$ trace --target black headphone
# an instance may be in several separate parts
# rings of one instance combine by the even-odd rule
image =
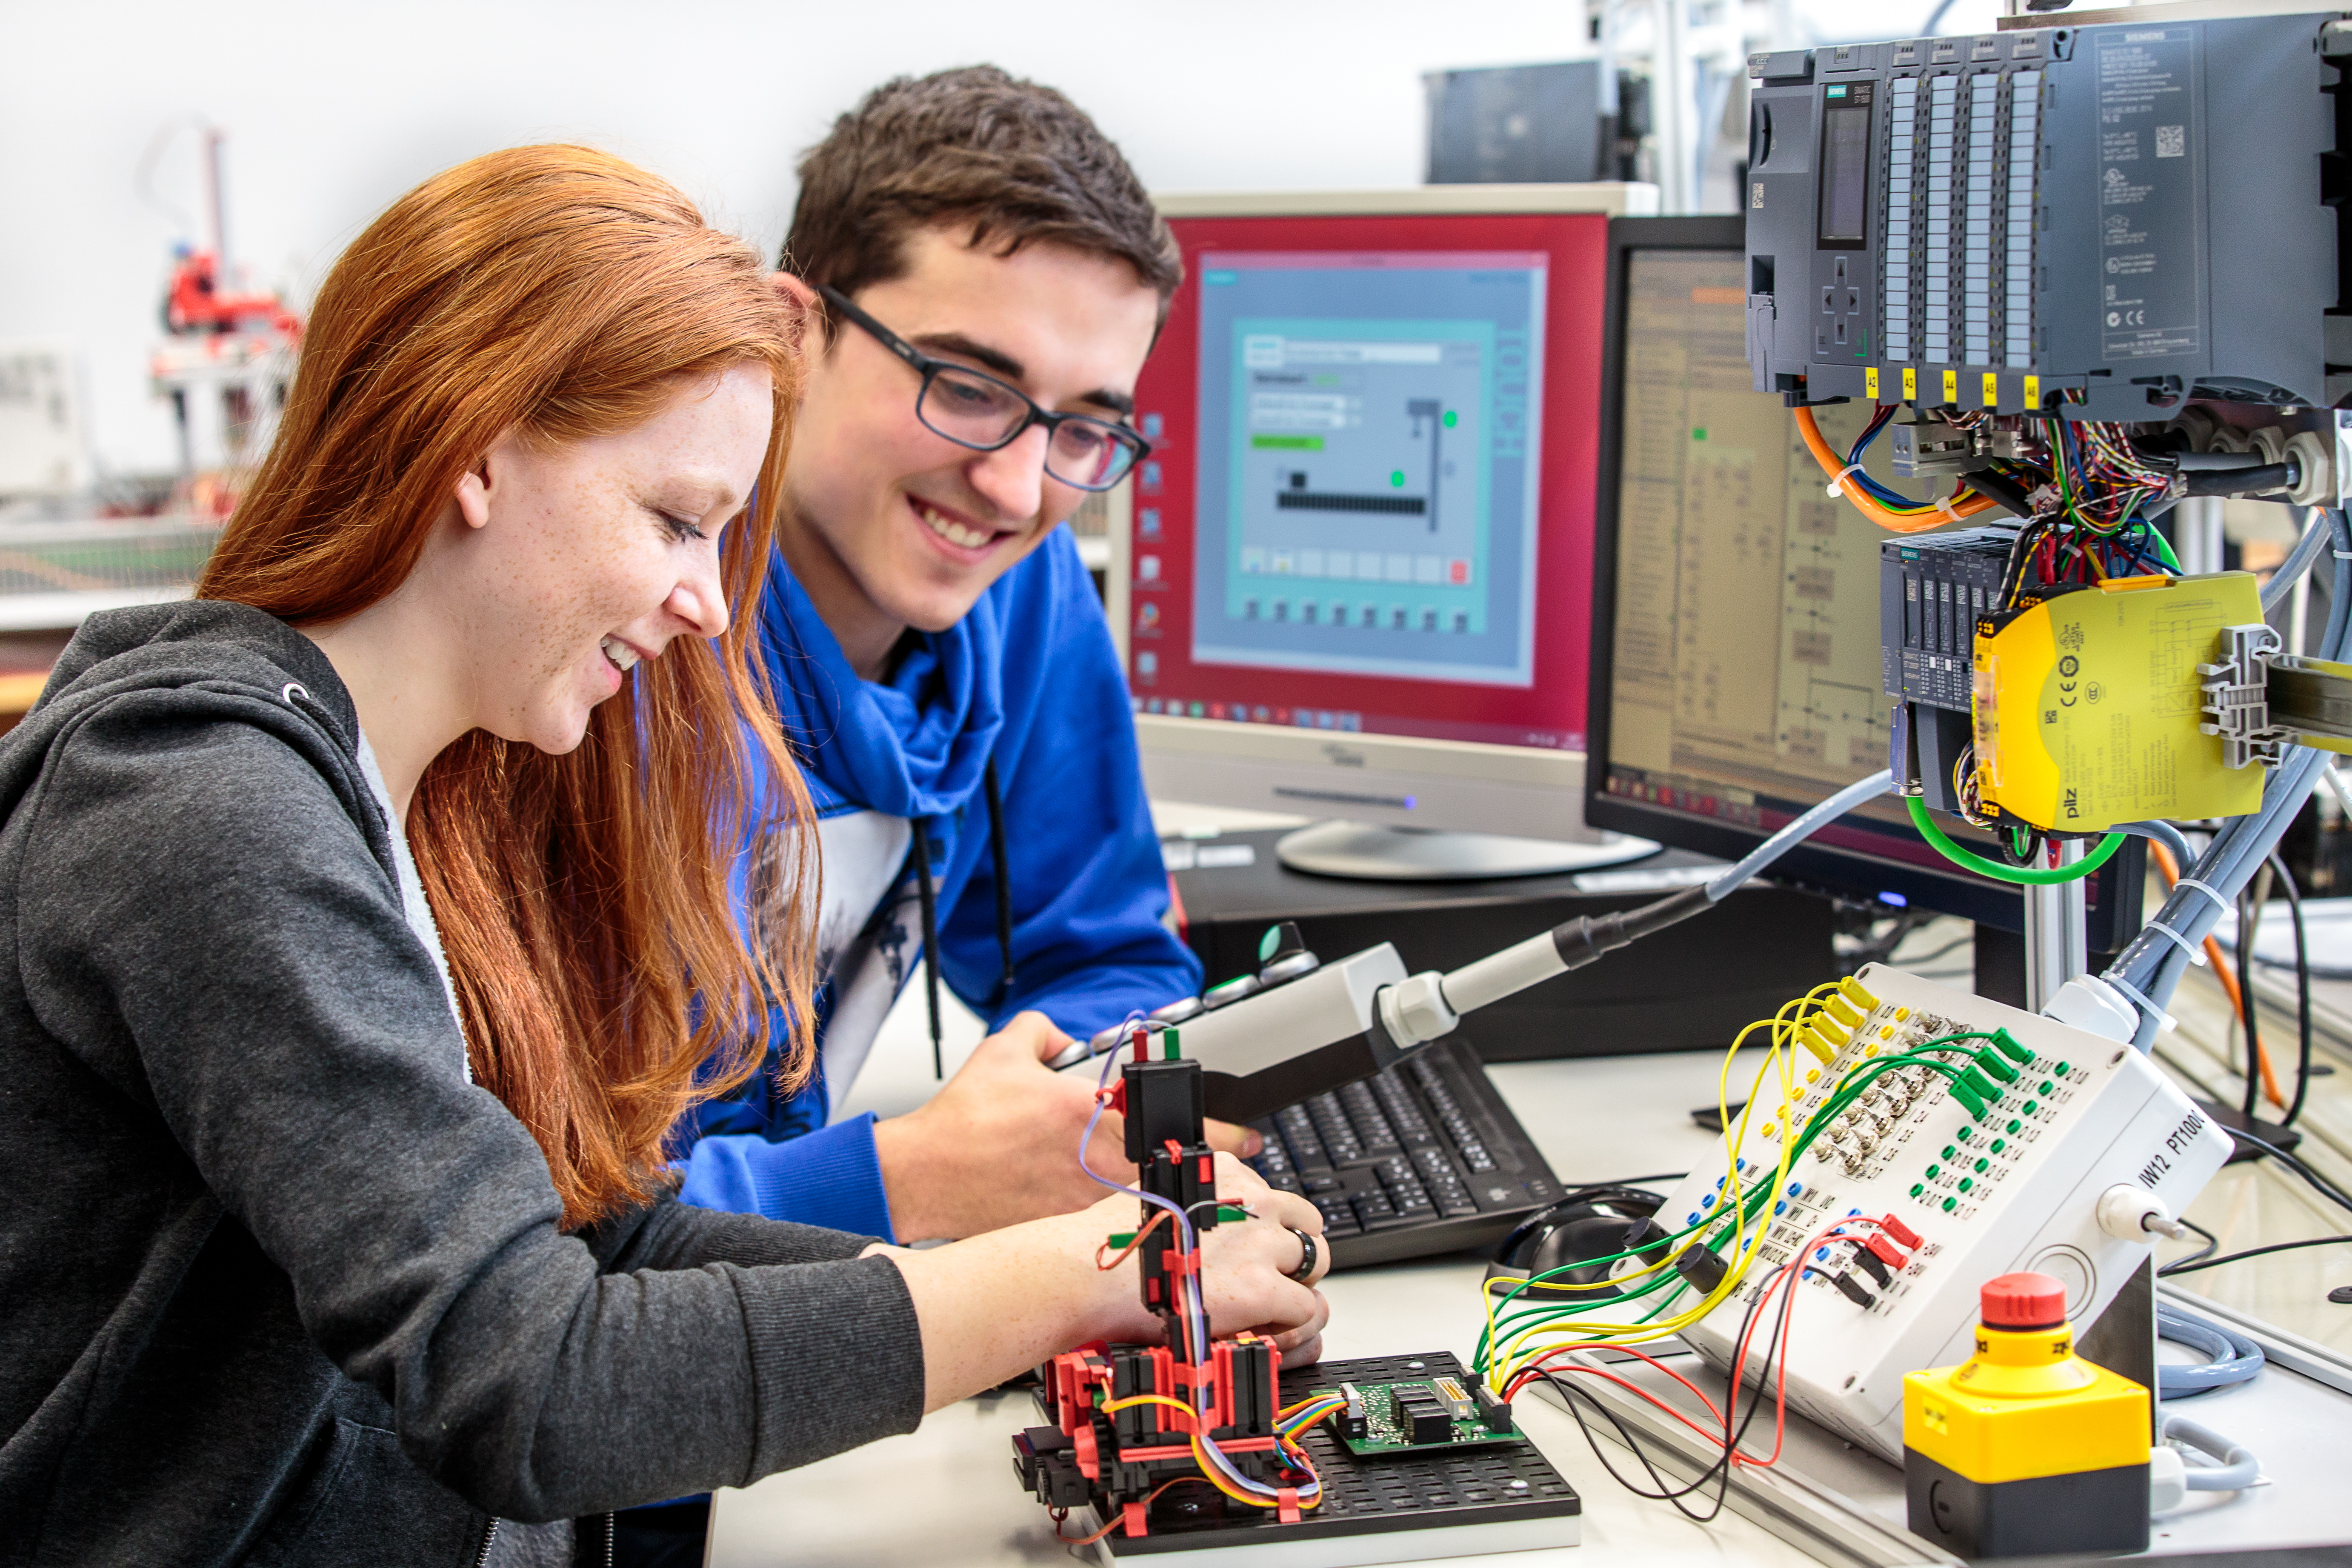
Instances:
[[[1576,1264],[1553,1273],[1549,1279],[1527,1286],[1538,1248],[1563,1227],[1574,1229],[1578,1255],[1605,1259],[1650,1240],[1649,1232],[1664,1237],[1651,1217],[1665,1200],[1660,1193],[1619,1184],[1580,1187],[1522,1221],[1496,1247],[1486,1269],[1484,1289],[1493,1289],[1496,1282],[1517,1287],[1522,1299],[1555,1299],[1585,1301],[1603,1300],[1619,1293],[1604,1283],[1613,1263]]]

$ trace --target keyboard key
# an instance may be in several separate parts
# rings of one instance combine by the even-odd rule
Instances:
[[[1313,1200],[1324,1216],[1327,1235],[1337,1237],[1358,1234],[1361,1228],[1345,1194],[1328,1194],[1314,1196]]]
[[[1280,1112],[1277,1121],[1295,1166],[1302,1171],[1330,1167],[1331,1161],[1304,1109],[1294,1106]]]
[[[1412,1165],[1423,1178],[1433,1183],[1458,1182],[1458,1174],[1443,1149],[1432,1146],[1414,1149],[1411,1157]]]
[[[1379,1154],[1397,1150],[1400,1146],[1392,1127],[1367,1084],[1360,1081],[1349,1085],[1339,1091],[1340,1102],[1349,1119],[1357,1131],[1360,1142],[1368,1153]]]
[[[1413,1100],[1404,1079],[1392,1067],[1372,1079],[1372,1092],[1385,1112],[1399,1141],[1409,1147],[1434,1143],[1435,1133]]]
[[[1344,1182],[1337,1176],[1329,1173],[1316,1173],[1300,1178],[1305,1191],[1312,1194],[1344,1193],[1346,1189]]]
[[[1366,1229],[1398,1219],[1397,1208],[1383,1192],[1374,1191],[1359,1194],[1354,1200],[1355,1211]]]
[[[1417,1182],[1409,1186],[1389,1188],[1388,1194],[1400,1216],[1417,1221],[1428,1220],[1435,1215],[1435,1205]]]

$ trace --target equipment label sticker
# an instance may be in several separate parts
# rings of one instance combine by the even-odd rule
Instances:
[[[2195,242],[2200,194],[2194,118],[2196,38],[2192,27],[2120,27],[2101,29],[2096,37],[2102,357],[2112,362],[2195,354],[2200,350],[2201,265]]]

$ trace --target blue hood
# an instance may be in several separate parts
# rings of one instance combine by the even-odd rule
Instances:
[[[783,726],[803,765],[819,815],[866,808],[901,817],[938,817],[957,812],[980,789],[986,763],[1004,727],[1003,606],[994,592],[982,595],[970,613],[947,631],[919,636],[887,685],[859,679],[800,583],[777,558],[761,607],[761,637]]]

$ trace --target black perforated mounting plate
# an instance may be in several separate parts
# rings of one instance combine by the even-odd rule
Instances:
[[[1531,1443],[1355,1457],[1324,1422],[1301,1439],[1327,1488],[1324,1502],[1295,1523],[1282,1524],[1268,1511],[1165,1529],[1134,1541],[1115,1532],[1106,1542],[1115,1559],[1142,1559],[1160,1554],[1245,1546],[1260,1547],[1411,1531],[1454,1530],[1524,1526],[1545,1521],[1573,1521],[1580,1515],[1580,1500]],[[1444,1375],[1469,1381],[1455,1357],[1443,1352],[1325,1363],[1282,1373],[1279,1402],[1284,1405],[1341,1383],[1395,1383]],[[1475,1546],[1466,1539],[1449,1543],[1448,1553],[1573,1544],[1576,1526],[1570,1523],[1550,1542],[1529,1539]],[[1349,1561],[1391,1560],[1375,1552]]]

